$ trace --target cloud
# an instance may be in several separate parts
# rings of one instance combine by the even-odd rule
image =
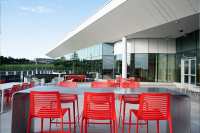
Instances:
[[[29,8],[27,7],[19,7],[20,9],[25,10],[31,11],[34,12],[43,13],[47,12],[47,13],[51,12],[55,12],[55,10],[45,8],[45,7]]]
[[[2,1],[4,2],[0,2],[6,4],[8,3],[6,1]]]
[[[7,52],[7,50],[1,49],[1,52]]]

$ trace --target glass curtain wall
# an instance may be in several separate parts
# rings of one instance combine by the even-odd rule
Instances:
[[[115,55],[114,58],[114,77],[116,80],[116,75],[121,75],[122,73],[122,54],[118,54],[120,55]]]

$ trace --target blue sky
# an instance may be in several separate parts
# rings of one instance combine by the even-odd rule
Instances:
[[[1,55],[6,57],[10,56],[14,58],[26,58],[32,60],[37,57],[44,57],[45,52],[60,40],[85,20],[109,1],[110,0],[1,0]]]

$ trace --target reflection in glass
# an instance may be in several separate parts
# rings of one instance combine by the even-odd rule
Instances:
[[[176,54],[176,82],[179,82],[180,84],[181,80],[181,59],[183,55],[184,54]]]
[[[114,59],[112,55],[104,55],[103,58],[103,79],[113,79],[113,73]]]
[[[148,56],[148,61],[149,69],[148,67],[149,71],[149,77],[148,81],[151,82],[157,82],[157,54],[155,53],[156,54],[152,53],[149,53]]]
[[[120,55],[115,55],[114,58],[114,63],[115,61],[114,66],[114,78],[116,78],[116,73],[117,75],[122,74],[122,54],[118,54]]]
[[[191,84],[195,85],[195,76],[191,76]]]
[[[158,54],[158,82],[167,82],[167,74],[168,76],[167,71],[168,68],[167,63],[168,65],[167,60],[167,54]]]
[[[175,82],[175,54],[169,54],[168,57],[168,77],[167,75],[168,79],[168,82]]]
[[[184,71],[185,69],[184,73],[187,74],[188,74],[188,66],[189,68],[188,64],[189,66],[188,60],[185,60],[184,63]]]
[[[188,76],[183,76],[185,77],[184,82],[184,83],[188,83]]]
[[[103,47],[103,55],[113,55],[114,53],[114,44],[110,43],[112,44],[105,44],[104,42]]]
[[[196,74],[195,70],[196,66],[195,68],[196,64],[196,61],[195,60],[191,60],[191,74]]]
[[[145,82],[149,81],[148,80],[148,54],[135,54],[135,74],[134,78],[135,76],[137,81],[137,78],[140,78],[140,81]]]

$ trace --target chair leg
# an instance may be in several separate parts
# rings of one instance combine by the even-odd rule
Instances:
[[[85,126],[84,133],[87,133],[87,119],[85,119]]]
[[[124,133],[124,129],[125,117],[125,111],[126,103],[124,102],[123,115],[123,120],[122,125],[123,125],[122,129],[122,133]]]
[[[80,128],[79,117],[79,112],[78,99],[78,94],[77,97],[77,108],[78,120],[78,125]]]
[[[173,133],[172,128],[172,123],[171,116],[169,120],[168,119],[169,123],[170,133]]]
[[[63,133],[63,117],[61,117],[61,133]]]
[[[82,116],[81,125],[81,133],[82,133],[83,129],[83,118]]]
[[[71,125],[70,112],[70,108],[68,111],[69,123],[69,133],[71,133]]]
[[[9,100],[10,98],[10,103],[11,109],[12,111],[12,102],[10,97]]]
[[[49,131],[51,131],[51,119],[50,117],[50,122]]]
[[[138,117],[137,120],[136,129],[136,133],[138,133]]]
[[[76,133],[76,128],[75,124],[76,124],[75,111],[75,102],[73,102],[73,111],[74,123],[74,133]]]
[[[119,122],[118,127],[120,127],[120,123],[121,111],[122,102],[122,98],[120,98],[120,109],[119,118]],[[121,97],[121,95],[118,96]]]
[[[29,115],[28,122],[27,133],[30,133],[30,129],[31,121],[30,113]]]
[[[131,111],[130,109],[129,121],[129,133],[130,133],[131,127]]]
[[[43,132],[43,118],[41,118],[41,132]]]
[[[157,120],[157,133],[159,133],[159,120]]]
[[[56,128],[57,126],[58,118],[56,118]]]
[[[147,133],[148,133],[148,119],[147,121]]]

